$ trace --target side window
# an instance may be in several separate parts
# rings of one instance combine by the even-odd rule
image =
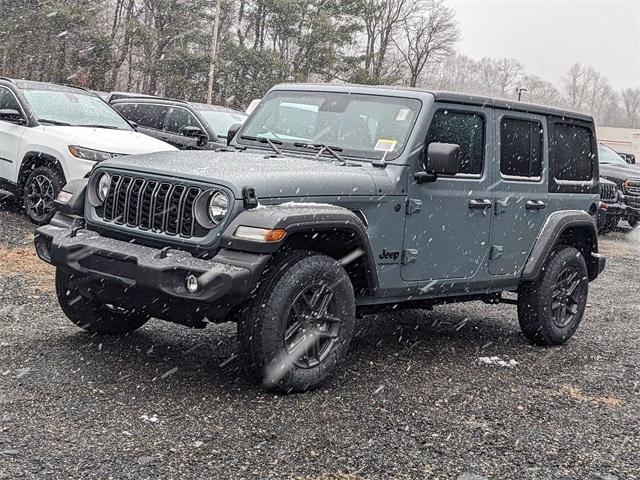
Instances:
[[[129,120],[135,122],[140,126],[160,130],[162,130],[167,107],[159,105],[125,103],[127,104],[116,104],[112,106],[114,108]]]
[[[553,152],[553,174],[555,178],[559,180],[582,181],[590,181],[593,177],[595,154],[593,151],[593,144],[592,131],[588,128],[576,124],[560,123],[556,123],[552,129],[551,138],[551,148]]]
[[[5,87],[0,87],[0,109],[7,109],[16,110],[19,112],[21,111],[20,106],[14,95],[10,90]]]
[[[188,126],[194,126],[201,127],[193,114],[184,108],[178,107],[171,107],[167,114],[165,126],[165,130],[174,133],[180,133],[183,127]]]
[[[482,174],[485,145],[485,125],[483,117],[477,113],[456,111],[441,109],[435,112],[426,138],[425,149],[432,143],[448,143],[460,145],[460,164],[459,173],[466,174]]]
[[[500,125],[500,170],[502,175],[514,177],[541,177],[543,164],[542,154],[543,150],[543,128],[541,122],[512,118],[503,118]]]

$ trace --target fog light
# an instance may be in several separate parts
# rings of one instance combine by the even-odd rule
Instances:
[[[186,287],[189,293],[193,293],[192,294],[197,292],[199,287],[197,277],[193,275],[189,275],[186,279]]]

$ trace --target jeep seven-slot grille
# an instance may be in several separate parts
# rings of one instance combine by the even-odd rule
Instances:
[[[113,174],[109,191],[102,207],[97,210],[98,215],[105,221],[116,225],[189,238],[206,236],[207,230],[196,223],[194,211],[196,199],[201,192],[200,188],[167,182]]]
[[[600,183],[600,199],[603,201],[611,201],[617,199],[617,189],[616,185],[612,184],[604,183]]]

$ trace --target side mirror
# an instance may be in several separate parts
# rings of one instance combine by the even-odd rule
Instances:
[[[454,175],[458,173],[460,162],[459,158],[460,148],[458,144],[436,143],[432,143],[428,145],[426,162],[424,166],[424,170],[416,173],[414,179],[419,183],[425,183],[435,181],[439,175]]]
[[[0,120],[21,125],[26,125],[26,120],[22,113],[17,110],[13,109],[0,109]]]
[[[195,138],[199,147],[205,146],[209,139],[207,133],[200,128],[196,126],[186,126],[180,129],[180,134],[187,137],[191,138]]]
[[[243,125],[242,123],[234,123],[229,129],[227,135],[227,145],[229,145]]]

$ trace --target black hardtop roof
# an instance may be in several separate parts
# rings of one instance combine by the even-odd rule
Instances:
[[[154,103],[166,105],[189,105],[198,110],[206,110],[239,114],[246,115],[245,113],[227,107],[216,105],[212,105],[195,102],[191,102],[183,100],[164,97],[150,96],[138,96],[134,95],[116,99],[111,102],[114,105],[124,103]]]
[[[287,83],[277,85],[271,90],[307,90],[379,94],[383,95],[392,92],[396,95],[403,93],[411,97],[420,97],[426,94],[433,96],[436,101],[465,105],[488,106],[514,111],[561,117],[593,123],[593,119],[590,115],[554,107],[472,94],[455,92],[423,89],[399,86],[326,83],[321,84],[305,83]]]

